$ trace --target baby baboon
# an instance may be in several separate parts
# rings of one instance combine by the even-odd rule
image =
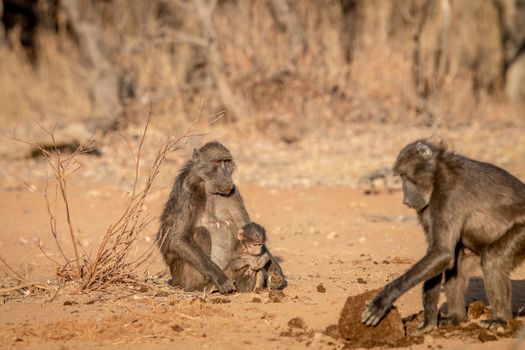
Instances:
[[[233,280],[239,292],[250,292],[257,288],[263,288],[267,277],[267,273],[263,268],[269,260],[265,244],[266,240],[266,232],[263,227],[255,223],[249,223],[238,231],[238,245],[235,250],[233,259],[225,269],[226,275]]]
[[[443,146],[420,140],[406,146],[399,154],[395,163],[394,170],[402,179],[404,196],[403,203],[417,211],[418,217],[427,237],[428,248],[425,256],[400,277],[386,285],[369,304],[362,316],[362,322],[368,325],[376,325],[390,308],[396,299],[418,283],[423,282],[423,302],[425,318],[419,334],[438,327],[438,302],[441,284],[444,280],[449,313],[443,321],[457,324],[466,320],[465,297],[470,267],[480,260],[487,294],[492,310],[492,319],[484,321],[484,326],[488,328],[504,324],[512,317],[511,308],[510,272],[525,258],[525,184],[504,170],[493,165],[469,159],[449,151]]]
[[[181,287],[188,291],[201,290],[211,282],[222,294],[235,290],[235,285],[222,271],[232,259],[237,241],[237,231],[251,221],[239,192],[233,182],[232,177],[235,166],[229,150],[218,142],[209,142],[193,152],[192,159],[187,162],[177,177],[161,218],[161,226],[157,236],[158,245],[171,273],[173,285]],[[281,268],[271,254],[267,251],[270,261],[264,268],[283,276],[283,282],[279,287],[284,287],[286,283]]]

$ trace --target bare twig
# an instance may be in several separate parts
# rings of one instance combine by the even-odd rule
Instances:
[[[36,282],[27,282],[13,287],[0,289],[0,295],[5,295],[21,289],[33,287],[44,290],[49,290],[50,288]]]
[[[84,166],[76,157],[88,151],[89,143],[79,146],[70,154],[62,154],[57,146],[54,132],[56,125],[52,128],[47,128],[38,122],[39,127],[48,135],[52,142],[50,148],[16,138],[14,134],[13,139],[29,144],[37,148],[47,162],[56,181],[54,199],[50,198],[48,188],[49,182],[45,184],[44,195],[50,230],[63,262],[51,258],[44,250],[41,245],[37,245],[44,255],[58,266],[57,274],[65,280],[76,281],[82,291],[104,288],[113,283],[121,283],[138,282],[136,272],[157,250],[154,242],[139,256],[131,257],[131,253],[138,236],[154,221],[153,217],[144,213],[144,204],[147,197],[154,189],[153,184],[163,162],[169,153],[177,151],[192,137],[203,135],[196,127],[204,104],[204,98],[200,104],[194,120],[182,137],[166,139],[157,152],[144,183],[139,185],[142,153],[146,137],[152,116],[152,104],[150,98],[150,110],[135,152],[130,142],[125,138],[134,162],[134,180],[131,195],[122,213],[106,230],[93,258],[88,255],[77,236],[69,203],[69,191],[68,178]],[[73,246],[74,258],[69,258],[60,242],[57,221],[57,205],[60,200],[63,209],[69,238]],[[27,286],[35,286],[44,290],[42,285],[28,281],[7,264],[0,256],[0,261],[6,266],[1,268],[12,278]]]

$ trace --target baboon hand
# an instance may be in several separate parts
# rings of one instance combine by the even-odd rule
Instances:
[[[362,323],[368,326],[376,326],[385,315],[392,305],[382,293],[380,292],[373,300],[367,303],[367,306],[362,314],[361,319]]]
[[[234,282],[223,274],[223,276],[221,276],[214,281],[214,283],[221,294],[225,294],[230,293],[236,290],[236,288]]]

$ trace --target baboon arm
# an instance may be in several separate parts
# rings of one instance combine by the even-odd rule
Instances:
[[[420,282],[426,281],[438,275],[448,268],[454,265],[454,251],[460,235],[461,225],[460,217],[452,217],[447,220],[443,217],[436,214],[433,221],[428,235],[429,241],[429,248],[426,255],[401,276],[384,287],[370,303],[368,308],[362,313],[362,322],[368,325],[376,325],[382,318],[390,308],[395,300],[400,296]],[[454,211],[448,211],[441,208],[436,213],[449,213]]]
[[[264,253],[264,254],[260,256],[255,258],[250,261],[250,268],[255,271],[260,270],[268,263],[269,259],[269,258],[268,254]]]
[[[386,285],[380,294],[385,295],[386,294],[391,295],[387,298],[392,302],[409,289],[419,283],[433,278],[448,268],[453,267],[456,246],[460,238],[462,222],[460,216],[452,216],[447,213],[454,213],[453,208],[447,208],[446,203],[438,208],[432,208],[431,214],[433,218],[428,234],[429,246],[426,255],[399,278]]]
[[[239,258],[231,261],[227,268],[227,269],[232,271],[234,272],[242,269],[250,265],[247,259]]]
[[[390,303],[394,302],[398,297],[419,283],[433,278],[438,275],[448,267],[453,259],[454,258],[452,253],[446,250],[437,250],[426,255],[418,262],[414,265],[404,274],[384,287],[380,294],[384,294],[387,299],[390,299]]]
[[[196,245],[191,241],[183,236],[172,240],[170,249],[173,251],[192,265],[200,272],[215,283],[221,277],[226,277],[220,267],[216,264]]]
[[[381,320],[397,298],[417,284],[436,276],[449,266],[453,256],[449,251],[443,250],[436,250],[427,254],[404,274],[384,287],[369,304],[368,308],[362,313],[362,322],[369,326],[374,326]]]

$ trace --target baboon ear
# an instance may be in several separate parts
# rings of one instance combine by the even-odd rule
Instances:
[[[198,150],[194,148],[193,150],[192,159],[193,161],[197,162],[199,159],[199,154]]]
[[[243,241],[244,239],[244,231],[241,229],[239,229],[237,233],[237,236],[238,240]]]
[[[421,157],[426,160],[430,160],[433,156],[433,152],[431,148],[427,145],[421,142],[417,142],[416,146],[416,150]]]

